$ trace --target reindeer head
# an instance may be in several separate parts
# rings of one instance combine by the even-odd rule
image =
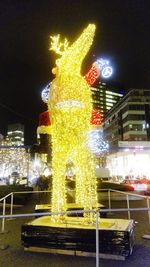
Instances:
[[[52,81],[50,94],[48,103],[51,114],[53,113],[53,109],[62,109],[67,111],[73,109],[85,109],[85,112],[89,112],[91,114],[92,103],[91,99],[91,95],[89,87],[87,83],[80,73],[82,63],[92,44],[95,31],[95,25],[89,24],[87,28],[83,32],[79,38],[70,46],[66,38],[64,43],[60,42],[60,35],[51,37],[52,41],[50,50],[53,50],[62,57],[56,60],[56,66],[53,70],[53,72],[57,77]]]

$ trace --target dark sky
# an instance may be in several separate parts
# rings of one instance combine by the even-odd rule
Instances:
[[[51,70],[55,63],[55,57],[54,53],[48,50],[50,42],[49,36],[54,34],[61,33],[62,37],[67,37],[71,43],[89,23],[95,23],[97,27],[94,43],[83,66],[86,71],[89,68],[91,63],[98,57],[108,57],[114,67],[114,73],[111,80],[120,83],[127,89],[132,88],[150,88],[150,1],[148,0],[85,0],[31,0],[27,1],[21,0],[1,0],[0,3],[0,132],[6,135],[7,124],[19,122],[25,124],[25,135],[27,144],[31,144],[36,141],[36,128],[38,124],[38,119],[39,113],[46,110],[46,106],[42,101],[40,96],[42,88],[53,78]]]

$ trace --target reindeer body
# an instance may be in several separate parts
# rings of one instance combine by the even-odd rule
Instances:
[[[64,52],[61,58],[56,61],[56,66],[55,71],[56,77],[52,82],[48,104],[52,126],[52,166],[53,172],[52,195],[52,212],[61,211],[66,211],[67,207],[66,193],[66,164],[68,160],[72,161],[75,167],[76,177],[76,198],[75,200],[77,204],[82,205],[85,210],[90,209],[97,206],[96,180],[94,170],[94,162],[92,154],[87,149],[86,141],[87,133],[90,129],[90,123],[92,108],[92,101],[90,89],[87,83],[80,73],[81,64],[90,47],[91,46],[95,30],[95,26],[90,24],[83,32],[77,41]]]

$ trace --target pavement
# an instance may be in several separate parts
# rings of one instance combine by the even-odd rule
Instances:
[[[96,267],[96,258],[82,257],[61,255],[44,253],[26,252],[23,247],[21,243],[21,225],[26,222],[32,219],[30,218],[19,218],[12,220],[6,220],[5,229],[5,233],[0,234],[0,267],[66,267]],[[131,218],[135,220],[135,243],[132,255],[128,257],[125,261],[102,259],[99,260],[99,267],[150,267],[150,239],[145,239],[141,237],[144,235],[150,235],[150,226],[148,222],[148,216],[147,212],[142,211],[142,212],[131,212]],[[26,205],[22,206],[16,206],[14,210],[14,214],[25,213],[30,213],[34,211],[35,204],[43,204],[43,199],[38,196],[38,198],[30,199]],[[130,207],[146,207],[146,200],[131,200],[130,203]],[[126,207],[126,201],[112,201],[112,208],[121,208]],[[111,218],[127,218],[127,212],[120,213],[114,213],[107,215]],[[106,205],[108,208],[108,204],[105,200],[102,204]],[[9,214],[9,207],[7,207],[7,211]],[[0,213],[2,213],[1,209]]]

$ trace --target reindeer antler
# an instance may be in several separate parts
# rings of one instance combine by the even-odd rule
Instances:
[[[59,34],[56,36],[51,36],[49,37],[53,40],[51,42],[51,46],[49,50],[52,50],[56,52],[57,54],[62,55],[65,53],[69,45],[69,43],[67,39],[65,38],[64,42],[60,42],[60,36]]]

